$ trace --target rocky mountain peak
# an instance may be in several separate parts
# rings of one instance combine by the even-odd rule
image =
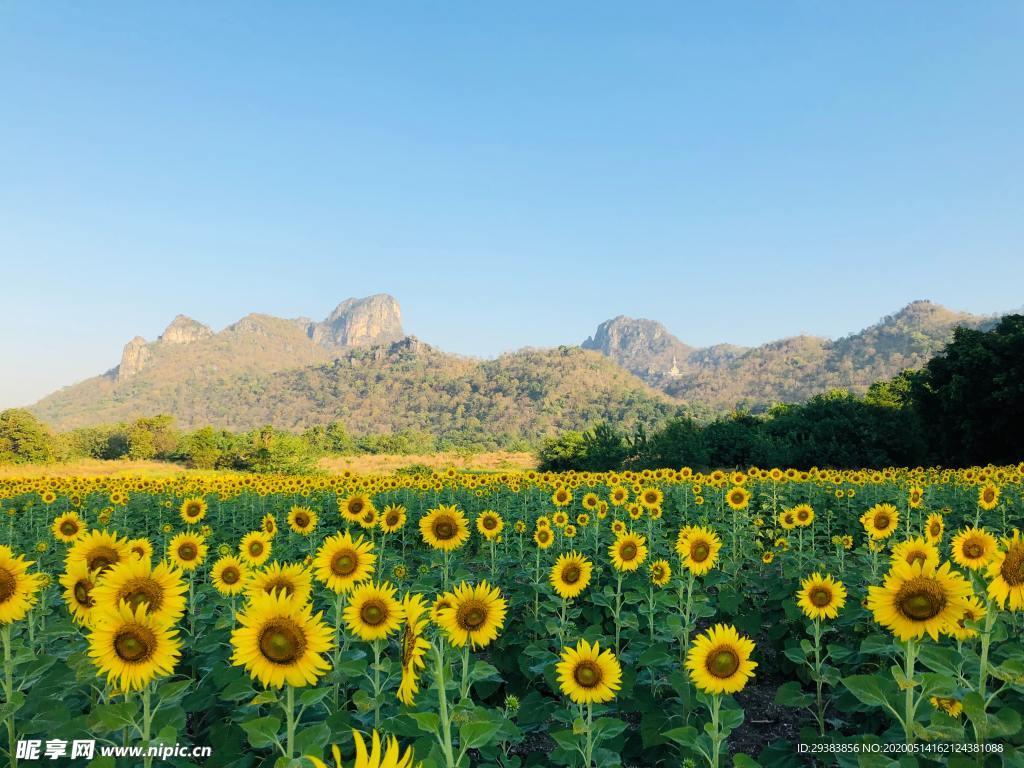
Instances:
[[[124,346],[120,363],[116,370],[116,380],[120,382],[133,377],[141,371],[149,360],[151,355],[150,350],[144,338],[140,336],[136,336]]]
[[[682,366],[694,349],[673,336],[661,323],[652,320],[633,318],[621,315],[600,324],[594,334],[581,344],[583,348],[601,352],[632,372],[643,375],[672,372],[678,366]]]
[[[311,324],[309,334],[315,343],[330,347],[374,346],[398,341],[404,337],[400,306],[395,298],[387,294],[378,294],[363,298],[351,298],[344,301],[322,322]]]
[[[187,344],[213,336],[213,331],[207,326],[183,314],[178,314],[159,338],[160,342],[167,344]]]

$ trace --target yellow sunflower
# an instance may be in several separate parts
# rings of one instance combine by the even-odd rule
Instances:
[[[887,538],[895,532],[899,522],[899,512],[893,505],[886,503],[877,503],[870,508],[861,516],[860,521],[872,539],[879,540]]]
[[[967,600],[967,604],[963,617],[950,626],[950,633],[956,640],[961,641],[969,639],[978,635],[978,630],[972,627],[967,626],[967,622],[975,622],[979,621],[987,615],[987,609],[985,604],[980,601],[977,596],[972,594]]]
[[[543,550],[549,548],[552,544],[554,540],[554,535],[549,527],[538,527],[534,533],[533,539],[538,548]]]
[[[901,561],[909,563],[920,562],[928,563],[937,568],[940,558],[939,551],[934,545],[930,544],[921,537],[916,537],[901,542],[893,546],[891,554],[891,562]]]
[[[563,507],[569,505],[572,501],[572,492],[567,488],[563,487],[559,487],[554,493],[551,498],[552,503],[557,507]]]
[[[886,577],[882,586],[870,586],[866,607],[872,611],[877,622],[891,631],[901,641],[920,638],[926,633],[937,641],[940,634],[949,633],[951,625],[962,618],[967,607],[967,600],[972,593],[971,586],[958,571],[953,571],[949,562],[939,567],[923,562],[895,562]]]
[[[717,624],[696,638],[687,654],[686,664],[691,680],[696,687],[707,694],[731,694],[741,691],[752,676],[757,663],[750,660],[755,644],[748,638],[741,636],[732,625]]]
[[[359,583],[371,578],[375,570],[376,556],[373,552],[373,544],[359,536],[356,540],[346,531],[327,538],[321,545],[313,562],[314,573],[317,579],[337,594],[351,591]]]
[[[572,599],[578,596],[589,584],[592,573],[592,564],[588,559],[575,551],[560,555],[551,569],[549,580],[556,593],[563,599]]]
[[[407,511],[405,506],[393,504],[385,506],[382,512],[378,523],[381,530],[387,533],[394,533],[401,529],[405,524],[407,519]]]
[[[504,522],[500,515],[496,512],[491,510],[485,510],[476,518],[476,525],[478,532],[488,540],[494,540],[500,535],[504,527]]]
[[[272,544],[271,537],[263,531],[252,531],[243,537],[239,546],[240,557],[252,566],[260,566],[268,560],[272,551]]]
[[[585,640],[580,640],[575,648],[565,647],[556,666],[556,672],[562,693],[578,705],[599,703],[605,703],[612,700],[621,686],[621,665],[610,649],[601,650],[597,641],[592,646]]]
[[[609,554],[611,558],[613,567],[620,572],[629,572],[637,570],[645,560],[647,555],[646,538],[631,531],[618,536],[609,548]]]
[[[71,543],[83,536],[86,531],[87,527],[76,512],[70,511],[57,516],[53,521],[51,528],[54,538],[64,543]]]
[[[651,583],[658,587],[665,587],[669,582],[672,575],[672,570],[670,565],[667,560],[660,559],[651,563],[650,568],[650,573]]]
[[[382,744],[379,734],[375,729],[372,734],[371,745],[369,752],[361,734],[353,729],[353,735],[355,746],[355,762],[350,768],[414,768],[415,756],[410,746],[403,754],[396,738],[390,737]],[[342,765],[340,748],[336,745],[332,745],[332,755],[334,762],[334,768],[346,768]],[[332,768],[317,757],[305,754],[304,758],[312,762],[315,768]]]
[[[183,532],[172,538],[168,545],[167,556],[175,565],[185,571],[195,570],[205,559],[208,548],[202,536],[188,532]]]
[[[748,506],[750,498],[750,494],[743,486],[736,485],[727,492],[725,498],[726,502],[731,509],[736,511],[744,509]]]
[[[972,570],[977,570],[986,566],[996,554],[998,547],[995,537],[982,528],[969,527],[963,530],[953,537],[951,544],[952,557],[958,566]]]
[[[67,567],[81,563],[85,565],[89,572],[96,570],[103,571],[130,555],[126,540],[115,533],[109,533],[104,530],[93,530],[82,535],[72,546],[68,552],[66,561]]]
[[[503,626],[507,609],[507,603],[501,596],[498,587],[492,588],[486,580],[472,587],[464,582],[452,591],[452,607],[439,611],[438,620],[440,626],[446,631],[449,640],[454,646],[461,647],[469,643],[474,649],[485,647],[497,637],[498,632]]]
[[[301,536],[309,536],[317,526],[318,521],[318,517],[315,511],[306,507],[300,506],[292,506],[289,512],[288,519],[288,524],[292,531]]]
[[[403,606],[396,598],[397,589],[387,582],[380,584],[369,582],[356,586],[351,595],[348,606],[344,610],[343,616],[348,629],[365,641],[381,640],[398,631],[405,617]]]
[[[310,605],[292,600],[279,591],[271,594],[260,592],[254,594],[244,611],[238,614],[237,619],[240,626],[233,630],[231,638],[233,649],[232,664],[243,667],[266,687],[280,688],[286,683],[294,687],[312,685],[332,667],[324,657],[333,647],[333,631],[322,620],[322,614],[313,615]]]
[[[397,699],[408,706],[411,706],[419,689],[419,673],[425,666],[425,654],[430,645],[424,637],[428,622],[426,615],[428,609],[421,595],[409,594],[404,597],[402,604],[405,615],[405,623],[401,639],[401,650],[402,678],[397,693]]]
[[[0,552],[0,624],[6,625],[23,618],[36,602],[36,596],[41,587],[41,578],[39,574],[30,574],[28,569],[34,562],[25,560],[21,555],[15,557],[9,548],[5,547]]]
[[[938,544],[942,539],[944,531],[944,522],[941,515],[933,512],[928,517],[925,526],[925,531],[924,535],[926,540],[932,544]]]
[[[208,507],[206,501],[201,498],[189,498],[184,501],[180,508],[180,517],[186,524],[191,525],[198,523],[206,516]]]
[[[637,497],[639,504],[644,508],[650,510],[659,507],[662,503],[664,498],[664,494],[659,488],[653,487],[649,487],[641,490]]]
[[[349,522],[359,523],[367,509],[374,508],[370,497],[362,493],[358,493],[349,496],[339,502],[339,507],[342,517]]]
[[[185,612],[185,594],[187,587],[178,571],[162,561],[154,567],[149,560],[125,559],[101,574],[91,593],[98,613],[119,609],[121,603],[126,602],[133,613],[140,607],[157,621],[168,624],[176,622]]]
[[[989,511],[995,508],[998,504],[1000,496],[1000,489],[995,485],[988,483],[979,489],[978,498],[978,505],[984,510]]]
[[[841,581],[836,580],[830,575],[823,576],[816,571],[809,578],[801,580],[801,589],[797,592],[798,604],[808,618],[815,620],[836,618],[840,609],[845,605],[847,591]]]
[[[141,537],[127,541],[127,546],[129,551],[136,559],[140,560],[151,561],[153,553],[153,545],[148,539]]]
[[[470,533],[467,519],[461,510],[453,505],[442,505],[431,510],[419,520],[419,526],[423,541],[436,550],[451,551],[459,548],[469,539]]]
[[[947,697],[943,697],[931,696],[929,700],[931,704],[935,709],[943,711],[951,717],[955,718],[959,718],[963,709],[962,704],[958,699]]]
[[[233,596],[238,594],[242,591],[249,576],[249,571],[240,559],[230,553],[219,558],[214,564],[211,570],[211,577],[213,584],[217,591],[226,596]]]
[[[109,683],[114,685],[120,691],[140,691],[157,677],[171,675],[180,654],[180,642],[175,629],[169,624],[148,613],[141,603],[134,611],[128,603],[122,601],[116,609],[105,612],[97,618],[89,636],[89,653],[101,676],[105,674]]]
[[[794,518],[797,527],[807,527],[811,525],[816,517],[813,508],[808,504],[800,504],[792,508],[791,512]]]
[[[98,578],[99,571],[89,572],[85,563],[78,563],[69,566],[64,574],[60,575],[59,582],[64,589],[63,597],[75,622],[87,626],[91,624],[95,602],[91,594],[96,585]]]
[[[250,597],[257,592],[269,593],[274,592],[282,593],[291,599],[301,603],[308,601],[312,590],[311,577],[306,568],[299,564],[281,564],[275,561],[262,569],[251,574],[249,579],[245,584],[246,594]]]
[[[987,574],[989,579],[988,596],[1003,608],[1008,606],[1011,611],[1024,610],[1024,538],[1020,538],[1020,531],[1014,530],[1012,538],[1003,538],[1004,548],[999,550],[988,565]]]
[[[921,487],[911,487],[908,492],[908,506],[915,509],[919,508],[923,505],[924,491]]]
[[[676,544],[677,553],[680,553],[682,565],[697,577],[706,574],[715,566],[722,543],[720,538],[711,528],[691,526],[682,530]]]

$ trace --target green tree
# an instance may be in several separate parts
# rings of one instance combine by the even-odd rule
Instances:
[[[25,409],[10,409],[0,412],[0,463],[44,463],[52,461],[55,455],[55,444],[52,436],[46,428],[35,416]]]

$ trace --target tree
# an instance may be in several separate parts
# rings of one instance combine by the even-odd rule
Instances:
[[[180,438],[174,417],[169,415],[156,415],[158,416],[140,418],[131,423],[126,430],[127,446],[127,454],[129,458],[140,460],[169,457],[177,448]]]
[[[9,409],[0,412],[0,463],[45,463],[54,460],[55,446],[53,438],[47,429],[35,416],[25,409]]]

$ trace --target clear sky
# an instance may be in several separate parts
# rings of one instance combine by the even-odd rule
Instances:
[[[153,340],[179,311],[219,329],[251,311],[321,319],[343,298],[388,291],[401,300],[408,332],[450,351],[489,356],[520,347],[578,343],[601,321],[618,313],[659,319],[688,344],[757,343],[805,331],[833,337],[855,331],[919,297],[986,314],[1024,305],[1024,3],[1002,2],[453,3],[0,2],[0,407],[22,404],[117,364],[122,345],[137,333]]]

